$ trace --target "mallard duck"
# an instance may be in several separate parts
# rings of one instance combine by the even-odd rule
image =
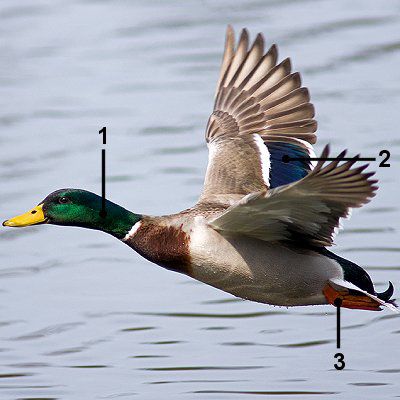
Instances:
[[[375,195],[377,181],[371,178],[374,173],[364,171],[368,165],[356,166],[357,157],[345,162],[340,160],[346,153],[341,153],[335,161],[327,162],[330,147],[325,147],[318,163],[313,162],[317,127],[308,89],[302,86],[299,72],[292,73],[289,57],[277,64],[277,48],[274,44],[265,53],[263,36],[259,33],[250,47],[247,29],[242,30],[236,48],[233,28],[228,26],[224,54],[215,96],[214,108],[207,125],[205,136],[210,153],[203,190],[196,205],[173,215],[151,216],[134,213],[106,199],[106,215],[101,214],[102,200],[99,195],[80,189],[60,189],[50,194],[32,210],[3,222],[3,226],[16,227],[43,224],[74,226],[100,230],[115,237],[152,262],[170,270],[179,272],[241,298],[278,306],[296,306],[330,304],[354,309],[379,310],[384,306],[396,311],[392,298],[393,286],[389,281],[389,288],[384,293],[377,293],[368,273],[358,265],[331,252],[326,247],[331,246],[340,219],[348,216],[350,209],[364,205]]]

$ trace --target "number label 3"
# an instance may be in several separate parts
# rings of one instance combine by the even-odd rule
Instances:
[[[335,359],[337,359],[337,363],[334,364],[335,369],[338,370],[343,370],[345,368],[345,364],[344,357],[343,353],[336,353],[334,356]]]

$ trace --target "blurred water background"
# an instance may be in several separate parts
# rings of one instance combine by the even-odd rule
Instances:
[[[268,44],[279,43],[281,59],[290,55],[295,69],[301,71],[304,83],[310,89],[319,124],[318,153],[328,141],[336,154],[344,148],[367,157],[376,157],[382,148],[391,151],[390,168],[380,168],[374,163],[380,183],[379,195],[363,209],[355,211],[337,240],[336,252],[366,267],[381,291],[390,279],[400,289],[399,199],[400,136],[396,125],[400,106],[400,1],[257,0],[239,1],[113,1],[99,0],[49,1],[1,0],[0,9],[0,216],[2,220],[29,209],[58,187],[80,187],[100,193],[100,127],[107,126],[108,198],[136,212],[164,215],[194,204],[201,190],[207,157],[203,131],[211,109],[226,27],[229,22],[238,30],[247,25],[253,35],[263,31]],[[123,398],[158,399],[246,399],[250,398],[381,399],[400,397],[399,317],[388,312],[342,311],[342,346],[347,368],[337,372],[333,366],[336,349],[335,310],[328,306],[286,309],[246,302],[145,261],[126,246],[100,232],[43,225],[20,230],[0,229],[0,399],[100,399]]]

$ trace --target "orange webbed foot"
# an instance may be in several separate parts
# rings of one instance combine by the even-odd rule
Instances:
[[[374,311],[380,311],[381,309],[380,304],[376,301],[368,296],[361,293],[359,294],[353,291],[347,290],[348,289],[338,290],[334,289],[328,282],[324,288],[323,287],[323,292],[328,302],[329,303],[336,306],[340,305],[342,307],[352,309],[358,309]]]

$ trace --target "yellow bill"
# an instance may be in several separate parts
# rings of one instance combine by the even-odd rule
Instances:
[[[31,210],[26,213],[17,216],[7,220],[3,222],[2,226],[17,227],[22,227],[39,224],[47,222],[42,208],[44,204],[40,204]]]

